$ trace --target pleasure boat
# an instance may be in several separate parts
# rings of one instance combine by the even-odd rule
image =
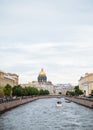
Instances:
[[[57,101],[56,106],[59,106],[57,107],[62,106],[62,102],[61,101]]]
[[[65,100],[66,103],[70,103],[72,101],[68,100]]]

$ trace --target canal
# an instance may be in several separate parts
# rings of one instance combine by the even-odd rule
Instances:
[[[76,104],[72,102],[70,103],[66,103],[64,98],[59,99],[55,98],[50,98],[46,99],[40,99],[18,107],[2,114],[0,116],[0,130],[93,130],[93,110],[80,105]],[[59,100],[63,101],[62,102],[62,107],[56,107],[55,103]]]

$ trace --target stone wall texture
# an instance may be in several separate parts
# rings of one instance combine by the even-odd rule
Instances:
[[[46,98],[50,98],[59,97],[56,95],[51,95],[47,96],[42,96],[34,97],[23,99],[16,100],[3,103],[0,104],[0,113],[2,113],[6,111],[16,107],[23,104],[34,101],[34,100]]]
[[[93,101],[92,100],[88,100],[80,98],[70,97],[65,97],[66,100],[70,100],[71,101],[79,104],[93,109]]]

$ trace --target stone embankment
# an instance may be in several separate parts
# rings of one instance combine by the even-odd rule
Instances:
[[[65,97],[65,99],[79,104],[93,109],[93,100],[85,98],[75,97]]]
[[[34,101],[34,100],[46,98],[54,98],[59,96],[56,95],[50,95],[46,96],[41,96],[31,97],[23,99],[19,98],[21,99],[17,100],[6,102],[0,104],[0,113],[2,113],[6,111],[16,107],[23,104]]]

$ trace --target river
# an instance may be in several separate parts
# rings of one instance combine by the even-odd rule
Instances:
[[[15,108],[0,115],[0,130],[93,130],[93,110],[80,105],[76,104],[72,102],[70,103],[66,103],[64,98],[59,99],[55,98],[49,98],[47,99],[40,99],[33,102],[28,103]],[[55,103],[59,100],[63,101],[62,102],[62,107],[56,107]]]

